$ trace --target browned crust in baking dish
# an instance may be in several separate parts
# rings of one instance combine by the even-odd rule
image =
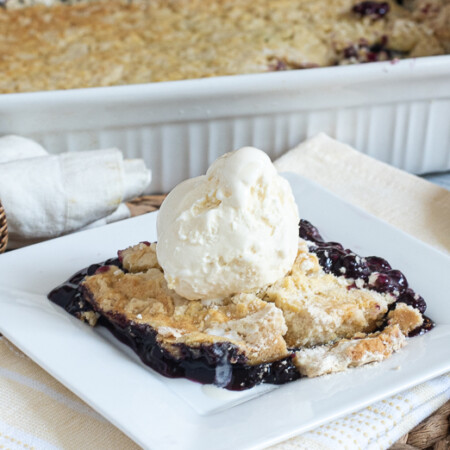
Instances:
[[[390,0],[387,14],[359,14],[352,10],[357,2],[353,0],[199,0],[104,0],[47,6],[41,4],[17,9],[14,0],[9,0],[7,8],[0,8],[0,92],[4,93],[119,85],[296,69],[389,59],[443,54],[449,51],[449,28],[450,6],[448,0],[410,1],[407,9]]]

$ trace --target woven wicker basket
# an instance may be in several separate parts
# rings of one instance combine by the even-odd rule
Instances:
[[[3,253],[6,249],[6,248],[8,241],[8,232],[6,218],[6,214],[2,205],[0,201],[0,253]]]

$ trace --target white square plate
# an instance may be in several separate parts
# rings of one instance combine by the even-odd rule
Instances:
[[[46,299],[47,293],[79,269],[112,256],[120,249],[141,241],[156,239],[155,214],[150,214],[100,228],[88,230],[5,254],[0,257],[0,331],[35,361],[143,447],[157,449],[260,448],[288,438],[450,370],[450,258],[417,240],[339,199],[329,192],[299,176],[287,174],[300,209],[300,215],[318,227],[326,239],[340,242],[362,255],[378,255],[386,258],[393,267],[403,271],[414,289],[424,297],[428,304],[427,314],[438,323],[432,332],[410,340],[408,346],[388,360],[377,365],[315,379],[304,379],[267,391],[265,387],[237,394],[203,387],[186,380],[168,380],[142,365],[134,354],[103,330],[91,329]]]

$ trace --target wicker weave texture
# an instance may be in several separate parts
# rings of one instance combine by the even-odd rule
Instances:
[[[6,249],[7,244],[8,240],[8,231],[6,219],[6,214],[2,205],[0,201],[0,253],[3,253]]]
[[[146,195],[138,197],[126,203],[130,211],[132,217],[151,212],[158,210],[161,205],[167,194],[163,194],[159,195]]]
[[[390,450],[448,450],[450,447],[449,420],[450,422],[450,401],[445,404],[437,411],[418,425],[390,448]]]

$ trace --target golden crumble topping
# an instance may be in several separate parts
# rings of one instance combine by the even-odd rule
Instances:
[[[156,243],[149,244],[142,242],[132,247],[119,251],[119,256],[125,269],[130,272],[141,272],[151,268],[160,269],[156,255]]]
[[[290,273],[277,282],[258,292],[237,294],[225,299],[190,301],[180,296],[168,287],[162,270],[157,261],[155,244],[141,243],[119,252],[124,270],[114,266],[101,267],[94,275],[86,277],[83,283],[87,301],[95,308],[85,320],[93,327],[100,314],[115,320],[120,316],[127,322],[150,326],[157,334],[157,342],[175,357],[179,357],[180,343],[195,349],[205,344],[232,343],[251,366],[288,357],[293,348],[301,349],[295,352],[294,363],[302,375],[316,376],[385,359],[405,344],[405,335],[422,324],[423,318],[418,310],[401,303],[386,316],[389,304],[395,300],[392,296],[357,287],[352,280],[324,273],[315,255],[307,250],[306,243],[300,239],[298,255]],[[383,331],[373,332],[383,324],[387,317],[387,326]]]
[[[325,345],[312,348],[307,348],[297,351],[294,360],[295,364],[302,375],[310,377],[320,376],[326,374],[343,371],[349,368],[361,366],[367,364],[384,360],[403,347],[406,343],[406,339],[398,325],[390,325],[380,332],[361,338],[349,339],[344,339],[332,345]]]
[[[357,289],[352,286],[353,282],[343,277],[338,277],[324,272],[320,266],[316,255],[308,252],[306,244],[302,242],[299,246],[299,251],[291,273],[268,288],[263,298],[268,301],[274,302],[276,306],[282,310],[288,327],[288,331],[285,338],[289,347],[311,346],[318,345],[344,338],[349,338],[358,332],[368,333],[375,330],[386,313],[389,305],[396,299],[388,294],[382,294],[366,289]]]
[[[105,0],[74,2],[45,6],[49,1],[25,0],[26,4],[37,4],[16,10],[17,1],[9,0],[6,8],[0,8],[0,92],[20,92],[131,84],[294,69],[388,59],[442,54],[450,51],[449,21],[450,7],[448,0],[437,0],[410,2],[410,8],[401,7],[394,0],[388,0],[390,11],[381,17],[363,16],[352,11],[355,0],[221,0]]]
[[[355,333],[353,339],[343,339],[333,344],[323,345],[312,348],[303,348],[296,352],[294,362],[301,374],[309,377],[313,377],[346,370],[347,368],[356,367],[386,359],[405,345],[408,333],[423,324],[423,317],[417,309],[403,303],[398,303],[394,309],[387,314],[388,324],[381,332],[376,332],[371,334]]]
[[[132,272],[126,273],[114,266],[102,272],[86,278],[83,284],[89,294],[91,303],[97,311],[108,316],[122,315],[128,320],[141,324],[147,324],[157,331],[159,343],[173,354],[177,352],[176,344],[184,344],[195,347],[205,344],[219,342],[229,342],[239,347],[248,359],[248,364],[256,364],[282,358],[288,354],[283,336],[287,330],[282,312],[273,305],[262,301],[254,294],[239,294],[221,301],[191,301],[183,298],[168,288],[162,271],[157,264],[154,246],[139,244],[122,253],[124,264]],[[134,251],[141,263],[145,259],[151,263],[147,266],[130,264]],[[140,268],[136,271],[132,270],[136,267]]]
[[[394,310],[390,311],[387,316],[389,325],[398,324],[401,331],[404,335],[408,335],[411,331],[418,327],[422,325],[424,321],[422,316],[418,310],[404,303],[398,303]]]

